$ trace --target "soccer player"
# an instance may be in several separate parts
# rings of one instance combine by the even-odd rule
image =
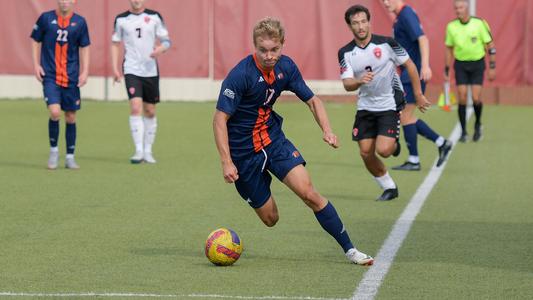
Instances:
[[[413,93],[419,109],[424,112],[430,104],[423,94],[416,66],[409,57],[408,53],[392,38],[371,34],[370,13],[368,9],[361,5],[353,5],[345,11],[345,21],[355,38],[339,50],[338,56],[341,72],[341,78],[346,91],[354,91],[359,90],[358,106],[352,133],[353,140],[358,142],[361,156],[368,171],[372,174],[379,185],[385,191],[376,199],[383,202],[399,197],[398,188],[381,160],[377,157],[376,152],[383,158],[399,155],[400,151],[399,136],[400,112],[405,103],[402,86],[396,70],[396,66],[403,66],[412,82]]]
[[[234,67],[223,81],[213,120],[213,127],[217,148],[220,155],[224,180],[228,183],[234,183],[238,192],[254,210],[266,226],[271,227],[275,225],[279,218],[277,207],[270,189],[272,174],[285,184],[311,208],[320,224],[340,245],[351,262],[361,265],[372,265],[373,258],[357,250],[353,245],[343,224],[332,203],[327,200],[314,188],[309,175],[304,166],[306,162],[299,151],[285,136],[282,130],[282,117],[273,111],[273,106],[283,90],[293,91],[301,100],[307,104],[323,133],[323,140],[331,146],[337,149],[338,143],[336,135],[332,132],[325,109],[321,101],[306,85],[296,64],[287,56],[281,54],[285,39],[285,31],[279,20],[271,18],[264,18],[257,23],[253,30],[253,38],[255,53],[246,57]]]
[[[475,128],[473,137],[473,141],[476,142],[480,140],[482,136],[482,131],[481,118],[483,105],[481,98],[481,94],[485,68],[485,56],[487,51],[490,57],[488,77],[490,81],[494,80],[496,76],[496,64],[495,60],[496,50],[489,26],[485,20],[470,16],[468,9],[468,0],[454,0],[454,9],[458,18],[447,24],[445,42],[446,46],[445,65],[445,80],[449,80],[449,72],[451,61],[455,58],[454,68],[455,76],[459,99],[458,112],[459,120],[462,128],[462,132],[459,142],[466,142],[468,138],[466,124],[467,86],[471,85],[473,105],[475,116]]]
[[[81,107],[80,88],[86,84],[89,70],[89,50],[90,40],[87,23],[83,17],[73,12],[74,6],[74,0],[57,0],[58,9],[42,13],[33,28],[31,35],[32,41],[32,54],[35,76],[43,85],[44,99],[47,105],[49,113],[48,127],[49,131],[50,152],[48,162],[48,169],[53,170],[57,169],[59,160],[58,140],[59,134],[59,122],[62,110],[64,112],[66,127],[66,153],[65,166],[69,169],[79,169],[79,165],[75,162],[74,156],[77,132],[76,127],[76,113]]]
[[[383,0],[384,5],[393,13],[397,16],[393,26],[394,38],[407,52],[409,56],[416,66],[420,75],[422,92],[424,93],[427,81],[431,80],[432,72],[429,63],[429,43],[428,39],[424,33],[418,17],[414,10],[402,0]],[[415,114],[415,99],[410,79],[406,69],[402,66],[400,78],[405,92],[406,105],[401,114],[400,118],[409,154],[407,161],[403,164],[392,168],[394,170],[418,171],[421,169],[417,143],[417,133],[437,144],[439,157],[436,166],[440,167],[445,160],[449,152],[452,147],[452,143],[434,131],[422,120],[417,118]]]
[[[124,42],[125,52],[123,70],[127,92],[130,102],[130,111],[129,124],[135,148],[135,154],[130,158],[131,163],[136,164],[143,162],[150,163],[156,163],[152,153],[152,146],[155,140],[157,126],[156,105],[160,100],[159,83],[159,73],[156,59],[169,48],[171,44],[168,32],[162,17],[158,12],[145,8],[145,0],[129,0],[131,9],[118,15],[115,19],[111,50],[113,71],[115,82],[120,82],[122,77],[119,67],[120,44]]]

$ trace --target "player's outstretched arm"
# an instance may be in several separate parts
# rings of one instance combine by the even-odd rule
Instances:
[[[32,57],[34,69],[34,73],[38,81],[42,82],[45,74],[44,70],[41,65],[40,62],[41,50],[42,44],[39,42],[34,41],[36,40],[32,40]]]
[[[213,128],[216,145],[220,156],[221,161],[224,180],[228,183],[233,183],[239,178],[237,169],[234,164],[231,158],[229,147],[229,141],[227,127],[227,122],[230,116],[228,114],[218,110],[216,110],[213,119]]]
[[[79,51],[80,55],[80,73],[78,83],[78,87],[80,87],[84,86],[87,82],[88,77],[89,73],[90,57],[90,52],[89,47],[91,46],[88,46],[84,47],[80,47]]]
[[[420,81],[420,77],[419,77],[416,65],[415,65],[410,58],[403,65],[407,71],[412,84],[413,90],[416,100],[417,106],[421,112],[425,112],[430,105],[430,103],[423,94],[422,91]]]
[[[314,95],[311,99],[306,102],[310,109],[316,121],[322,130],[323,132],[323,140],[331,146],[335,148],[339,148],[339,143],[336,135],[332,132],[326,110],[320,98]]]

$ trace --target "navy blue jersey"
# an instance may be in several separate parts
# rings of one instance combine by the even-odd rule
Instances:
[[[54,10],[41,14],[33,28],[31,38],[37,42],[41,42],[41,65],[45,73],[44,82],[54,82],[58,85],[64,87],[77,87],[79,76],[79,47],[85,47],[90,45],[90,41],[87,24],[84,18],[74,13],[67,17],[63,17]]]
[[[393,26],[394,30],[394,39],[408,52],[409,56],[415,64],[419,72],[421,67],[421,56],[418,38],[424,34],[418,17],[413,9],[409,6],[405,5],[401,10],[396,19]],[[401,79],[402,83],[409,83],[410,79],[405,68],[402,67]]]
[[[227,113],[230,117],[227,123],[229,139],[229,145],[232,158],[236,160],[241,159],[254,152],[258,152],[271,143],[285,139],[282,129],[282,117],[273,111],[273,106],[283,90],[293,91],[302,101],[309,101],[314,95],[304,81],[296,64],[287,56],[282,55],[272,71],[268,73],[264,72],[258,64],[254,55],[249,55],[237,64],[230,72],[223,82],[217,104],[217,110]]]

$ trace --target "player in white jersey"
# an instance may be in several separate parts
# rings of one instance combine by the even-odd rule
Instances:
[[[355,39],[340,49],[338,54],[343,84],[346,91],[352,91],[359,90],[358,107],[352,134],[353,140],[358,142],[360,153],[366,167],[384,191],[377,200],[384,201],[391,200],[398,197],[398,189],[383,163],[377,156],[376,152],[382,157],[397,156],[400,152],[399,135],[400,113],[405,103],[402,85],[399,76],[396,72],[396,68],[401,65],[405,67],[413,83],[413,88],[418,108],[423,112],[430,104],[421,92],[419,76],[416,67],[405,50],[392,38],[371,34],[370,13],[366,7],[359,5],[354,5],[345,12],[345,20]]]
[[[123,71],[131,110],[129,122],[136,153],[130,158],[131,163],[139,163],[143,162],[152,163],[156,162],[152,154],[152,146],[154,142],[157,128],[156,105],[159,101],[159,73],[156,59],[170,47],[169,34],[161,16],[158,12],[145,8],[144,0],[129,0],[131,9],[115,17],[114,32],[112,38],[111,54],[114,77],[115,82],[120,82],[122,77],[119,67],[120,44],[124,43],[124,53]]]

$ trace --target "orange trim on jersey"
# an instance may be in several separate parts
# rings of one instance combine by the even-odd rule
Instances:
[[[262,107],[258,109],[258,115],[253,131],[253,137],[254,151],[257,152],[267,146],[272,142],[268,133],[267,128],[268,130],[268,125],[266,125],[271,113],[271,108],[266,108],[262,108]]]
[[[58,10],[56,10],[57,22],[58,26],[62,28],[67,28],[70,23],[70,19],[72,18],[73,14],[73,12],[71,12],[65,17],[64,18]]]
[[[269,72],[265,71],[261,66],[258,61],[255,52],[253,55],[253,58],[257,68],[259,69],[262,74],[265,81],[270,85],[271,85],[274,83],[275,79],[275,74],[273,69]]]
[[[69,82],[67,68],[67,60],[68,42],[61,46],[59,42],[56,42],[55,51],[56,78],[56,84],[57,84],[63,87],[68,87]]]
[[[63,87],[68,87],[69,82],[68,75],[67,67],[68,47],[68,42],[66,42],[61,46],[60,41],[56,41],[55,52],[56,79],[56,84],[57,84]],[[58,12],[56,10],[57,22],[58,26],[63,29],[67,29],[70,24],[71,17],[74,15],[71,12],[68,16],[64,17]]]

